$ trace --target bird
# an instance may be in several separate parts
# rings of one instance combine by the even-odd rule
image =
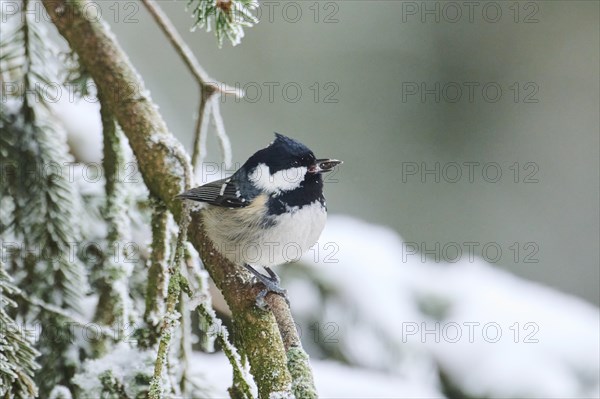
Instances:
[[[323,174],[332,170],[343,162],[336,159],[317,159],[312,151],[305,145],[296,140],[275,132],[275,139],[266,147],[256,152],[231,176],[196,187],[177,195],[179,199],[205,203],[203,218],[206,233],[213,245],[225,258],[249,271],[264,287],[256,297],[256,305],[263,309],[267,308],[265,297],[270,292],[281,295],[289,303],[285,289],[281,288],[279,278],[271,267],[296,260],[316,243],[326,224],[327,208],[323,190]],[[261,266],[269,275],[259,272],[254,266]]]

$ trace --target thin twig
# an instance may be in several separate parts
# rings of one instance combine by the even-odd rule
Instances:
[[[184,293],[180,293],[179,308],[181,315],[181,330],[179,354],[179,360],[178,365],[181,371],[181,374],[179,382],[179,387],[180,391],[184,396],[188,394],[188,384],[190,368],[189,365],[190,355],[192,351],[192,344],[191,340],[192,334],[191,317],[191,313],[188,308],[187,304],[183,297]]]
[[[243,97],[243,91],[223,84],[211,79],[201,66],[191,50],[184,41],[172,23],[157,3],[153,0],[141,0],[150,13],[161,28],[196,80],[203,89],[210,86],[216,91],[226,94],[232,94],[238,97]]]
[[[223,160],[227,169],[231,166],[232,158],[231,144],[229,138],[226,133],[224,123],[220,111],[219,96],[212,96],[212,113],[215,124],[217,135],[221,148]]]
[[[203,91],[201,97],[198,113],[198,117],[196,122],[192,160],[192,166],[194,171],[196,171],[197,166],[201,164],[206,155],[206,141],[208,130],[208,121],[211,110],[211,102],[208,101],[210,96],[206,91]]]

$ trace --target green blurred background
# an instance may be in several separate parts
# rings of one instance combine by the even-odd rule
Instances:
[[[273,130],[295,137],[312,148],[318,156],[332,156],[346,161],[325,188],[330,212],[347,214],[395,228],[411,246],[407,256],[417,247],[431,253],[427,256],[455,259],[457,245],[466,260],[469,246],[499,267],[587,299],[591,303],[600,304],[599,211],[599,29],[600,9],[598,1],[462,2],[342,1],[273,1],[260,3],[261,22],[247,31],[241,45],[234,48],[227,42],[220,51],[212,32],[190,31],[193,22],[183,0],[159,2],[211,76],[221,81],[247,88],[248,100],[224,99],[221,107],[237,163],[272,140]],[[199,91],[187,69],[144,9],[134,2],[101,1],[102,13],[144,79],[171,130],[191,150]],[[210,161],[219,161],[219,148],[213,134],[209,139]],[[424,168],[433,170],[439,162],[439,182],[434,174],[422,174]],[[499,167],[502,177],[493,183]],[[469,84],[473,89],[473,99],[469,100]],[[463,96],[455,101],[458,87]],[[498,260],[495,251],[499,247],[502,253]],[[422,87],[431,91],[422,97]],[[457,178],[457,164],[463,175]]]

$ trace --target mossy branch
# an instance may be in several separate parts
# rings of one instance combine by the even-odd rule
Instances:
[[[151,331],[148,338],[148,342],[143,345],[154,345],[158,340],[158,328],[159,321],[164,313],[164,301],[166,297],[167,279],[167,226],[168,212],[161,200],[152,199],[153,210],[151,223],[152,231],[152,252],[150,258],[150,266],[148,272],[148,276],[145,301],[145,305],[144,320]]]
[[[181,145],[169,132],[166,125],[146,91],[143,84],[126,55],[116,42],[109,30],[101,20],[87,18],[85,11],[86,2],[81,0],[43,0],[44,7],[61,34],[67,41],[106,98],[105,103],[111,111],[127,137],[136,157],[145,183],[152,195],[162,200],[178,221],[181,215],[182,203],[173,197],[185,188],[183,168],[179,158],[183,150]],[[261,397],[267,398],[272,393],[291,396],[292,378],[288,370],[286,347],[292,347],[286,343],[294,334],[286,334],[283,339],[276,319],[272,313],[260,310],[255,306],[254,301],[259,288],[252,285],[248,274],[241,271],[217,252],[205,235],[200,212],[192,212],[189,239],[201,255],[207,270],[225,297],[232,312],[234,324],[240,336],[240,349],[250,362],[252,372]],[[283,299],[270,294],[267,300],[279,304],[271,309],[283,312],[277,319],[292,320],[289,308],[285,307]]]

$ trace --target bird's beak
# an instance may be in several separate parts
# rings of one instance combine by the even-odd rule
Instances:
[[[317,173],[328,172],[330,171],[336,166],[343,163],[342,161],[334,159],[318,159],[315,164],[310,167],[308,171],[311,173]]]

